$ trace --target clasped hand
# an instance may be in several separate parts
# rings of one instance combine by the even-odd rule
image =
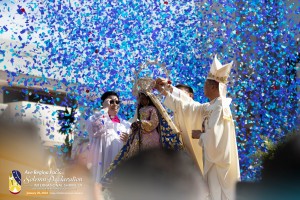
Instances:
[[[199,139],[200,137],[204,132],[200,130],[192,130],[192,138],[195,139]]]
[[[141,127],[141,123],[142,125],[141,121],[137,121],[131,124],[131,129],[134,131]]]
[[[130,136],[126,133],[122,133],[120,136],[120,140],[124,142],[125,143],[126,143],[129,137]]]

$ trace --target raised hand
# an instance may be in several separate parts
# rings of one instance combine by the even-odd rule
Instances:
[[[137,121],[131,124],[131,129],[134,131],[141,127],[141,122],[139,121]]]
[[[155,82],[156,82],[156,85],[165,86],[168,84],[168,80],[163,78],[157,78]]]
[[[112,99],[108,98],[106,99],[105,100],[102,105],[103,105],[103,109],[107,109],[107,111],[110,105],[110,100]]]
[[[171,85],[171,81],[163,78],[157,78],[155,82],[156,83],[154,88],[156,89],[162,94],[166,96],[168,94],[167,91],[167,90],[171,92],[171,94],[173,90]]]
[[[162,92],[164,88],[163,85],[155,84],[155,85],[154,89],[159,90],[157,91]]]

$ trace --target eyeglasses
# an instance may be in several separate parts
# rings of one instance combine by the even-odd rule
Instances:
[[[110,100],[109,102],[111,105],[115,103],[118,105],[119,103],[120,105],[120,101],[118,100]]]

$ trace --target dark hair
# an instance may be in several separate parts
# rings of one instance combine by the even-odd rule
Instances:
[[[194,94],[194,93],[193,89],[189,86],[184,84],[179,84],[175,86],[176,88],[181,89],[179,88],[184,88],[188,90],[188,92]]]
[[[150,149],[152,150],[143,151],[137,155],[130,158],[118,166],[115,173],[115,179],[112,185],[111,192],[115,200],[135,200],[140,199],[147,200],[152,199],[193,200],[199,199],[198,195],[201,191],[200,180],[200,175],[192,159],[184,151],[175,151],[163,149]]]
[[[110,96],[112,95],[117,96],[118,100],[119,98],[119,96],[116,92],[112,91],[108,91],[104,93],[101,97],[102,104],[105,100],[106,99]]]

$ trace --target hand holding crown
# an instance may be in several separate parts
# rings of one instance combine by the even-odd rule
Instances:
[[[157,78],[155,82],[155,86],[154,88],[156,89],[162,94],[166,96],[167,95],[167,91],[173,92],[172,91],[171,81],[163,78]]]

